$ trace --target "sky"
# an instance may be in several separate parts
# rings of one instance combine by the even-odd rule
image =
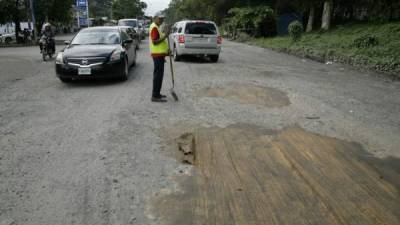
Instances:
[[[141,0],[147,3],[147,8],[145,14],[151,16],[153,16],[155,13],[164,9],[167,8],[170,1],[171,0]]]

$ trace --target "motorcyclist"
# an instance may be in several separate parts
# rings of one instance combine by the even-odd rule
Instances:
[[[55,52],[55,47],[54,34],[52,30],[51,25],[50,23],[47,23],[43,25],[42,35],[39,42],[41,53],[43,49],[43,45],[46,44],[46,40],[47,38],[50,44],[51,49],[52,47],[53,52]]]

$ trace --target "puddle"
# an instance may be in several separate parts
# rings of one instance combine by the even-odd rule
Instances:
[[[197,92],[197,96],[202,97],[213,97],[222,98],[243,104],[251,104],[260,105],[268,107],[281,107],[289,105],[290,103],[289,99],[286,93],[277,89],[273,88],[247,84],[230,84],[223,87],[210,87],[202,89]]]
[[[243,124],[238,124],[223,128],[200,128],[191,133],[185,133],[182,137],[175,140],[177,143],[194,144],[194,175],[175,177],[179,189],[153,199],[150,210],[159,225],[185,225],[189,224],[210,225],[263,225],[267,224],[286,225],[300,224],[321,225],[357,224],[362,225],[384,224],[391,225],[400,224],[400,206],[399,187],[394,181],[400,181],[400,170],[392,165],[399,165],[400,159],[392,159],[389,165],[386,161],[374,158],[366,153],[359,144],[345,141],[308,132],[297,126],[290,127],[280,131],[271,130],[256,126]]]

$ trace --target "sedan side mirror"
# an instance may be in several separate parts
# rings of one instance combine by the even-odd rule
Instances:
[[[68,45],[72,42],[68,41],[64,41],[65,46],[66,45]]]
[[[133,39],[126,39],[128,40],[124,40],[123,43],[124,45],[127,44],[133,43]]]

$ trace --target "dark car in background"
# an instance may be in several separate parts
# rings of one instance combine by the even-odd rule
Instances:
[[[135,45],[137,50],[138,50],[140,46],[140,39],[139,35],[135,30],[134,28],[127,26],[119,26],[121,30],[122,30],[129,34],[131,38],[132,38],[134,42],[134,47]]]
[[[138,20],[136,19],[120,19],[118,22],[118,26],[128,26],[133,28],[137,33],[140,41],[144,39],[145,37],[143,31],[142,26]]]
[[[123,29],[119,27],[94,27],[81,30],[73,39],[69,44],[67,41],[67,47],[59,53],[56,58],[56,74],[62,82],[68,82],[76,79],[99,78],[118,78],[122,80],[127,80],[129,72],[129,67],[136,65],[136,46],[131,36]]]

